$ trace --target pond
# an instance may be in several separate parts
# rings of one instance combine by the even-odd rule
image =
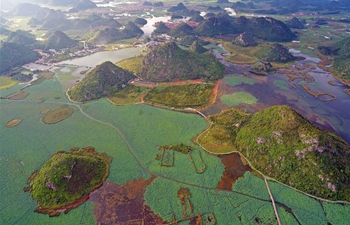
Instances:
[[[79,58],[77,58],[70,60],[66,60],[59,63],[57,65],[69,64],[72,65],[80,66],[95,67],[100,64],[106,61],[110,61],[114,63],[120,61],[124,59],[130,58],[137,55],[141,54],[142,48],[131,47],[133,48],[128,48],[111,51],[105,51],[94,53],[90,55]]]

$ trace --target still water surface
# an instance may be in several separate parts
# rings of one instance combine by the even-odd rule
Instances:
[[[143,48],[139,48],[133,47],[132,48],[128,48],[111,51],[106,51],[94,53],[90,55],[79,58],[77,58],[70,60],[66,60],[59,63],[58,64],[58,65],[67,64],[80,66],[95,67],[100,64],[106,61],[110,61],[114,63],[140,54],[142,49]]]

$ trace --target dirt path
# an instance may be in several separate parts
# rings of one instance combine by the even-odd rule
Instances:
[[[266,186],[266,187],[270,196],[271,201],[273,206],[276,218],[279,225],[281,225],[281,224],[278,213],[275,203],[274,199],[272,195],[267,181],[265,176],[264,175],[264,179]]]

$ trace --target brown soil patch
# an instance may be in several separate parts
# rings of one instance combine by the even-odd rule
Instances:
[[[11,128],[9,127],[14,127],[18,125],[22,122],[22,119],[20,119],[16,118],[18,119],[13,119],[7,122],[5,126]]]
[[[157,84],[160,86],[169,86],[178,85],[193,84],[197,84],[204,83],[203,79],[194,79],[192,80],[182,80],[178,81],[166,82],[161,82]]]
[[[112,224],[139,225],[143,224],[154,225],[165,224],[166,222],[152,211],[149,206],[146,205],[143,197],[145,191],[148,185],[150,185],[153,179],[147,180],[139,179],[127,183],[123,185],[119,185],[109,182],[105,182],[102,187],[91,194],[89,200],[93,202],[95,206],[93,213],[96,219],[98,224]]]
[[[214,87],[211,95],[209,99],[209,104],[208,105],[198,109],[196,110],[201,111],[207,109],[213,105],[217,102],[219,91],[220,93],[219,89],[222,84],[222,79],[217,82],[216,83]]]
[[[239,178],[244,176],[245,171],[252,171],[252,170],[249,166],[242,162],[240,155],[237,153],[232,153],[230,154],[225,155],[221,155],[217,156],[222,160],[222,162],[225,166],[225,170],[219,182],[217,187],[218,189],[227,190],[231,191],[233,183]]]
[[[51,79],[54,75],[55,73],[51,71],[43,71],[39,73],[38,76],[39,77],[43,77],[47,79]]]
[[[24,91],[17,91],[19,92],[12,93],[4,97],[6,99],[15,100],[19,100],[23,99],[29,95],[29,93]]]
[[[63,107],[65,108],[60,108],[50,112],[51,113],[46,114],[42,119],[42,123],[43,122],[47,124],[53,124],[61,121],[67,118],[72,114],[74,110],[73,109],[68,107]]]
[[[47,108],[42,110],[41,109],[40,114],[46,114],[52,110],[49,108]]]

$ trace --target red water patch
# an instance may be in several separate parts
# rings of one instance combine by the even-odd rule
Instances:
[[[96,219],[98,224],[113,224],[138,225],[145,224],[150,225],[165,224],[164,220],[153,212],[145,203],[143,196],[148,185],[150,185],[153,179],[146,180],[142,179],[138,179],[123,185],[118,185],[111,182],[105,182],[101,188],[91,194],[89,200],[93,202],[95,206],[93,213]]]
[[[239,178],[243,176],[246,171],[252,171],[252,170],[248,165],[244,165],[239,154],[237,153],[233,153],[225,155],[220,155],[219,157],[222,161],[222,162],[225,166],[225,170],[219,182],[217,187],[218,189],[227,190],[232,190],[232,186],[235,181]]]

